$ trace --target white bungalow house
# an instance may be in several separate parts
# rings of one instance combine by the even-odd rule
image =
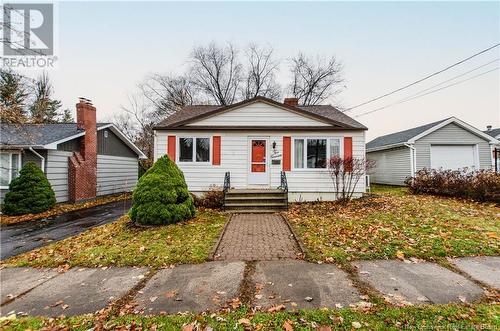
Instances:
[[[403,185],[406,178],[411,177],[419,170],[424,168],[431,169],[450,169],[454,170],[466,168],[471,170],[492,169],[492,150],[499,141],[458,118],[452,117],[435,122],[379,137],[366,144],[367,158],[376,161],[376,166],[371,176],[371,182],[376,183],[394,185]]]
[[[226,173],[230,176],[230,187],[234,189],[271,192],[282,185],[282,171],[286,174],[288,190],[288,199],[295,201],[331,200],[335,198],[332,182],[326,167],[327,160],[334,155],[365,158],[365,133],[366,127],[329,105],[303,106],[298,105],[297,99],[289,98],[282,103],[262,97],[258,97],[228,106],[198,105],[186,107],[159,123],[154,129],[154,146],[155,160],[166,154],[174,161],[184,173],[189,190],[196,195],[208,190],[211,185],[223,186]],[[355,191],[358,196],[365,192],[365,180],[360,180]],[[246,191],[239,191],[243,195]]]

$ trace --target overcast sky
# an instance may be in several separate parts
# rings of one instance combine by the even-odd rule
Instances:
[[[273,46],[276,56],[284,60],[279,77],[282,83],[288,82],[286,59],[301,51],[311,55],[334,55],[343,63],[346,89],[338,98],[329,102],[347,107],[355,105],[393,90],[452,64],[500,41],[500,2],[494,2],[418,2],[316,2],[218,2],[186,3],[164,2],[90,2],[84,3],[64,2],[59,4],[59,59],[58,68],[49,72],[54,82],[56,94],[63,102],[64,106],[73,110],[78,97],[83,96],[92,99],[98,110],[98,118],[105,119],[120,111],[120,105],[126,103],[127,94],[134,91],[135,85],[148,73],[181,73],[186,66],[187,58],[194,45],[206,44],[212,41],[223,43],[229,41],[243,47],[250,42]],[[500,126],[500,84],[499,67],[500,48],[497,48],[412,88],[357,109],[349,114],[356,115],[394,103],[492,61],[492,63],[435,88],[441,87],[493,70],[476,78],[432,94],[356,118],[368,127],[368,140],[380,135],[412,127],[451,116],[455,116],[481,129],[485,129],[486,125]]]

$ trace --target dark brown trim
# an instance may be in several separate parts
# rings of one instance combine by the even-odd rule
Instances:
[[[361,131],[368,130],[365,128],[347,128],[343,127],[323,126],[183,126],[179,127],[165,126],[157,126],[152,129],[157,130],[184,131],[202,130],[223,131],[253,130],[256,131],[285,131],[292,130],[315,131]]]
[[[291,111],[313,119],[319,120],[326,123],[334,125],[340,126],[345,129],[359,129],[349,125],[312,113],[298,107],[292,106],[282,103],[278,102],[274,100],[259,96],[246,100],[227,106],[222,106],[213,110],[204,113],[175,123],[168,126],[170,128],[175,128],[192,122],[198,120],[209,117],[215,114],[240,107],[257,102],[263,102],[279,107],[287,109]],[[161,128],[159,127],[154,127],[154,129]]]

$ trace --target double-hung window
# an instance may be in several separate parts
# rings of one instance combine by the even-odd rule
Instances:
[[[16,178],[19,174],[19,171],[21,167],[21,158],[19,153],[0,153],[0,188],[8,188],[9,185],[12,179]]]
[[[294,158],[293,163],[295,169],[319,169],[326,168],[330,158],[337,155],[341,156],[341,142],[340,138],[324,138],[321,137],[317,138],[294,138],[294,143],[293,147],[294,153]]]
[[[179,137],[179,162],[193,162],[204,163],[210,162],[210,151],[211,139],[207,137]]]

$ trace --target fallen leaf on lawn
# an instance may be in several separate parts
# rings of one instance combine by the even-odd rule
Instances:
[[[145,246],[141,246],[139,249],[140,252],[143,252],[145,250]]]
[[[195,325],[194,323],[190,323],[192,324],[185,325],[182,327],[182,331],[194,331],[195,329]]]
[[[290,303],[292,307],[297,307],[297,303],[296,302],[292,302]]]
[[[358,329],[362,327],[361,323],[354,321],[356,322],[352,322],[352,324],[353,328]]]
[[[290,320],[286,320],[283,325],[283,327],[285,330],[286,331],[293,331],[293,328],[292,323],[294,323]]]
[[[323,325],[324,326],[318,326],[316,329],[316,331],[332,331],[331,327]]]
[[[64,310],[68,308],[70,306],[66,304],[65,304],[63,305],[62,306],[63,311]]]
[[[260,300],[261,298],[262,300],[263,295],[261,294],[257,294],[256,293],[255,298]]]
[[[467,301],[466,298],[467,297],[461,296],[458,297],[461,302],[465,303]]]
[[[251,326],[251,323],[249,319],[246,318],[242,318],[238,320],[238,323],[243,325],[246,326]]]
[[[337,303],[336,302],[335,307],[339,309],[343,308],[343,305],[339,303]]]
[[[397,251],[396,253],[396,257],[401,260],[404,260],[405,258],[405,256],[403,252],[401,251]]]
[[[497,239],[499,238],[497,233],[495,232],[486,232],[487,236],[490,238]]]
[[[241,306],[241,302],[239,298],[236,298],[232,300],[230,304],[233,309],[236,309],[240,307]]]
[[[286,308],[283,304],[279,304],[281,305],[274,306],[268,309],[268,312],[272,313],[275,312],[283,310],[287,309]]]

